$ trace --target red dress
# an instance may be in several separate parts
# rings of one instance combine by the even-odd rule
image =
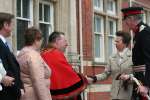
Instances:
[[[71,97],[75,95],[77,95],[85,89],[87,84],[86,83],[85,81],[84,83],[84,78],[80,76],[73,70],[71,65],[67,62],[67,60],[64,55],[64,53],[57,49],[48,49],[50,50],[45,50],[45,51],[41,53],[41,55],[44,60],[48,65],[52,71],[51,78],[50,76],[51,84],[50,89],[52,97],[52,98],[57,99],[67,98]]]

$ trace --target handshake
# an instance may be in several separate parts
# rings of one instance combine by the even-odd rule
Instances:
[[[97,82],[97,77],[95,76],[86,76],[86,78],[88,82],[88,84],[91,84]]]
[[[131,77],[130,73],[129,75],[124,73],[122,74],[117,75],[116,80],[124,80],[125,81],[130,79]],[[98,78],[99,76],[94,75],[96,76],[86,76],[86,78],[88,82],[88,84],[90,84],[94,83],[98,81]],[[100,76],[100,77],[101,77],[102,76]]]

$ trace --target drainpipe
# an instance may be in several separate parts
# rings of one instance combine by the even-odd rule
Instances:
[[[78,0],[79,2],[79,22],[80,28],[79,26],[80,40],[80,54],[81,68],[81,73],[85,72],[84,71],[83,58],[83,39],[82,26],[82,0]],[[87,94],[85,90],[82,95],[83,100],[87,100]]]
[[[80,28],[79,26],[80,39],[80,53],[81,67],[81,73],[85,72],[84,71],[84,70],[83,66],[84,68],[83,63],[83,41],[82,37],[83,39],[82,32],[82,0],[79,0],[79,22]]]

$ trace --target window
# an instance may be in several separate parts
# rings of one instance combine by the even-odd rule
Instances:
[[[94,0],[94,9],[99,11],[103,11],[103,0]]]
[[[110,55],[116,51],[116,48],[114,44],[115,34],[117,30],[119,25],[120,25],[119,20],[121,20],[121,19],[117,13],[117,11],[117,7],[122,7],[118,5],[120,1],[118,0],[93,0],[93,18],[93,45],[94,62],[102,63],[108,62],[107,61]],[[118,8],[119,9],[121,9],[122,8]]]
[[[146,23],[147,17],[147,13],[148,12],[144,11],[143,18],[143,22]]]
[[[96,15],[94,17],[94,47],[95,51],[94,49],[95,53],[94,51],[95,58],[95,62],[103,62],[104,60],[104,34],[103,36],[104,30],[103,31],[104,25],[104,21],[103,17]]]
[[[149,25],[150,25],[150,11],[148,10],[144,10],[143,17],[142,15],[143,21],[143,22]]]
[[[150,11],[148,11],[147,16],[147,23],[150,27]]]
[[[43,34],[44,39],[42,47],[43,46],[44,46],[45,43],[47,43],[49,34],[53,31],[53,7],[51,3],[47,2],[41,2],[39,5],[39,26]]]
[[[117,27],[116,24],[116,20],[110,19],[108,21],[108,54],[109,56],[113,53],[115,49],[114,42],[115,34],[117,29],[115,28]]]
[[[108,1],[107,5],[108,3],[107,8],[107,13],[112,14],[116,14],[116,1],[114,0],[108,0],[107,3]]]
[[[32,7],[31,6],[32,0],[17,0],[17,5],[16,9],[17,7],[16,12],[17,10],[16,14],[17,12],[16,16],[17,14],[16,20],[17,18],[16,24],[17,22],[17,50],[19,50],[23,47],[24,43],[24,37],[23,39],[24,35],[23,36],[25,29],[27,29],[29,25],[33,24],[31,22],[33,21],[31,20],[32,14],[31,16],[32,11],[31,13],[32,9],[31,10]]]

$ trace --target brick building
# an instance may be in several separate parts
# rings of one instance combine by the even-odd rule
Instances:
[[[150,7],[148,6],[150,2],[149,0],[87,0],[82,0],[82,33],[84,38],[83,39],[83,59],[84,73],[87,75],[94,75],[103,72],[104,68],[107,64],[107,60],[110,55],[117,50],[115,50],[114,42],[115,32],[119,30],[129,31],[129,30],[126,25],[122,21],[122,15],[120,9],[125,7],[134,6],[140,6],[144,7],[144,11],[145,11],[143,20],[150,25]],[[90,86],[88,88],[85,93],[86,100],[110,100],[111,78],[108,78],[110,79],[104,81],[98,82],[97,83]]]
[[[143,6],[145,11],[144,21],[150,25],[150,0],[0,0],[0,12],[9,12],[15,15],[14,26],[13,32],[12,36],[8,39],[13,46],[13,50],[15,54],[22,48],[24,42],[23,37],[23,33],[26,28],[34,25],[35,26],[40,28],[43,34],[44,38],[44,42],[47,42],[48,36],[51,32],[55,30],[64,32],[66,36],[69,43],[69,46],[67,50],[66,54],[68,57],[68,59],[74,66],[76,70],[87,75],[94,75],[100,73],[104,70],[104,66],[107,65],[107,60],[110,55],[115,51],[114,43],[113,43],[115,36],[115,32],[122,29],[122,23],[123,25],[123,30],[127,30],[127,27],[122,22],[122,18],[120,10],[121,8],[129,6]],[[109,79],[89,86],[85,91],[83,95],[84,100],[110,100],[110,95],[111,77]]]

